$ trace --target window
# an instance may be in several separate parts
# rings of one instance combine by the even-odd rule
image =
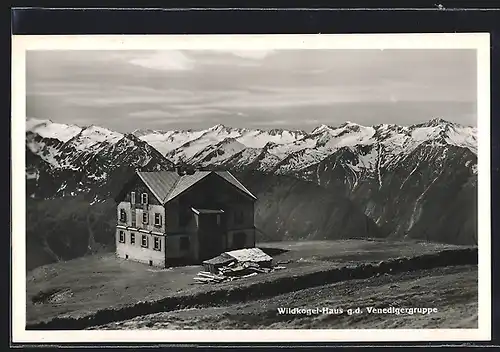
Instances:
[[[120,209],[120,222],[126,223],[127,221],[127,214],[125,210],[124,209]]]
[[[237,249],[239,248],[243,248],[245,246],[246,240],[246,234],[243,232],[238,232],[233,234],[233,247]]]
[[[147,212],[143,212],[143,224],[148,224],[148,222],[149,216]]]
[[[190,242],[189,237],[181,237],[180,240],[180,250],[186,251],[184,250],[189,250],[190,244]]]
[[[161,242],[160,238],[156,237],[154,237],[154,249],[159,251],[160,249],[161,251]]]
[[[148,239],[147,235],[142,235],[142,239],[141,246],[147,248],[148,248]]]
[[[244,221],[244,216],[243,211],[239,210],[236,210],[234,214],[234,219],[236,224],[242,224]]]
[[[147,204],[148,202],[148,194],[146,193],[142,193],[141,198],[141,203],[143,204]]]
[[[119,242],[121,243],[125,243],[125,233],[122,231],[120,231],[119,234]]]
[[[217,219],[217,225],[220,225],[221,221],[221,217],[220,214],[217,214],[216,221]]]
[[[135,192],[131,192],[131,203],[134,204],[136,203],[135,194]]]
[[[162,221],[161,214],[159,213],[155,213],[154,222],[155,226],[160,226],[162,225]]]
[[[130,242],[131,244],[135,244],[135,235],[136,234],[132,233],[130,235]]]

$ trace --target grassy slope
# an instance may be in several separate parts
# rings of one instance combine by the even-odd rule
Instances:
[[[182,267],[166,269],[156,269],[137,263],[116,259],[113,254],[90,256],[40,267],[28,273],[26,282],[27,288],[27,322],[43,320],[66,314],[78,316],[102,309],[127,305],[143,301],[149,301],[180,294],[192,295],[212,289],[228,289],[224,286],[201,286],[194,283],[193,278],[200,269],[198,266]],[[285,265],[287,269],[268,274],[258,275],[244,280],[251,283],[304,273],[354,263],[374,261],[405,256],[409,257],[455,247],[450,245],[444,245],[423,243],[356,240],[338,241],[296,242],[267,243],[262,246],[289,250],[274,257],[276,261],[292,261]],[[41,293],[56,290],[61,292],[59,301],[40,304],[33,304],[32,299]]]
[[[405,328],[477,328],[478,283],[477,282],[477,266],[460,266],[456,267],[439,268],[395,275],[384,275],[363,280],[354,280],[306,289],[265,299],[199,309],[187,309],[141,316],[128,320],[95,327],[95,329],[296,329]],[[366,307],[396,307],[437,308],[438,312],[427,315],[416,314],[412,315],[376,314],[369,314]],[[276,312],[279,307],[321,308],[342,308],[344,312],[337,314],[281,315]],[[355,308],[362,307],[362,313],[349,315],[346,310]]]
[[[41,265],[62,260],[67,260],[94,253],[114,249],[114,237],[116,222],[116,206],[112,200],[90,206],[89,201],[81,198],[75,198],[44,200],[38,200],[26,199],[26,233],[27,245],[26,262],[27,270],[31,270]]]

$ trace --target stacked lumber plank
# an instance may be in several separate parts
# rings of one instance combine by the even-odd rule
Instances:
[[[231,281],[243,278],[254,276],[259,274],[272,272],[276,269],[284,269],[284,266],[278,266],[274,268],[264,267],[260,267],[259,263],[251,262],[232,262],[227,265],[219,268],[218,275],[208,271],[200,271],[194,279],[196,282],[204,284],[209,283],[218,283],[226,281]]]

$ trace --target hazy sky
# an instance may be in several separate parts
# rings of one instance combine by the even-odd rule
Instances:
[[[476,125],[476,50],[289,50],[249,52],[210,51],[32,51],[27,53],[27,116],[67,123],[86,125],[94,124],[123,132],[146,128],[167,130],[171,129],[206,128],[219,123],[234,127],[311,129],[321,124],[339,125],[347,120],[366,125],[382,123],[412,124],[438,117],[468,125]]]

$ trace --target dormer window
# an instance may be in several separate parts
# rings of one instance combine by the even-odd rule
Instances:
[[[125,210],[124,209],[120,209],[120,222],[126,223],[127,221],[127,214]]]
[[[142,193],[141,198],[141,204],[148,204],[148,194],[146,193]]]

